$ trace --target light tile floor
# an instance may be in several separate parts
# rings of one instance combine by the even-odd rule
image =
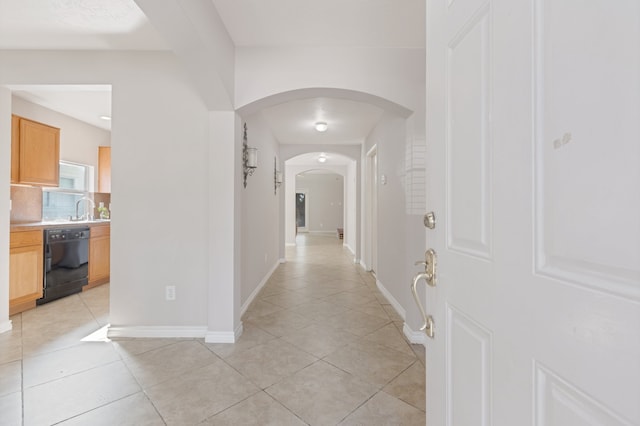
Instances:
[[[200,339],[120,339],[109,341],[98,331],[108,323],[109,286],[105,285],[37,308],[12,317],[13,330],[0,335],[0,425],[306,425],[425,425],[424,349],[420,346],[408,344],[402,333],[402,320],[377,289],[373,277],[354,264],[336,237],[299,235],[297,247],[287,248],[287,263],[279,266],[243,317],[244,333],[236,344],[206,344]]]

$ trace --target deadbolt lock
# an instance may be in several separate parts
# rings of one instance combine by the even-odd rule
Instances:
[[[425,228],[426,227],[430,229],[434,229],[436,224],[436,222],[435,213],[432,211],[425,214],[423,220]]]

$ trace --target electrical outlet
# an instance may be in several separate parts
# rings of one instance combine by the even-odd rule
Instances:
[[[168,285],[165,289],[165,297],[167,301],[174,301],[176,298],[176,287],[172,285]]]

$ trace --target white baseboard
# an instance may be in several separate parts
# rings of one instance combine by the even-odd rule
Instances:
[[[207,331],[207,326],[198,326],[194,327],[186,326],[109,326],[107,337],[148,338],[204,338],[205,342],[210,343],[235,343],[242,333],[243,329],[242,322],[234,331],[226,332],[215,331],[217,332]]]
[[[293,247],[296,246],[296,243],[285,243],[285,246]]]
[[[207,333],[207,326],[110,326],[107,333],[108,337],[154,338],[204,338]]]
[[[12,322],[11,320],[7,320],[5,321],[0,323],[0,333],[3,333],[12,330]]]
[[[237,328],[232,332],[207,332],[205,336],[205,343],[235,343],[241,335],[243,331],[243,325],[241,321]]]
[[[406,312],[404,308],[400,304],[391,294],[385,287],[381,282],[381,281],[376,279],[376,284],[378,288],[387,300],[392,306],[396,311],[400,317],[404,320],[406,319]]]
[[[406,321],[406,311],[394,297],[390,293],[379,280],[376,280],[376,284],[378,288],[387,300],[392,306],[403,320]],[[421,331],[413,331],[405,321],[403,327],[403,333],[409,341],[414,344],[420,344],[425,345],[426,341],[426,334]]]
[[[315,231],[308,231],[308,233],[313,234],[330,235],[336,236],[337,235],[337,231],[319,231],[313,230]]]
[[[279,265],[285,259],[279,259],[273,266],[268,273],[264,276],[262,280],[243,304],[241,307],[240,316],[242,317],[248,308],[260,291],[264,286],[273,273]]]
[[[363,268],[366,271],[370,271],[370,270],[362,258],[361,260],[360,258],[359,263]]]
[[[343,247],[347,248],[351,253],[351,254],[355,256],[355,251],[351,248],[349,244],[345,243],[343,243]],[[357,263],[356,261],[355,263]]]
[[[422,331],[414,331],[410,328],[406,322],[405,322],[403,326],[403,332],[406,337],[411,343],[416,344],[421,344],[424,346],[426,343],[426,334]]]
[[[280,265],[281,264],[287,263],[286,259],[284,258],[280,258],[279,261]]]

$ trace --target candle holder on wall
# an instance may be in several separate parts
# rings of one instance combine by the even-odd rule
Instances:
[[[283,174],[282,172],[277,170],[277,159],[274,155],[274,195],[277,194],[277,190],[281,185],[283,181]]]
[[[247,185],[247,177],[252,175],[257,167],[257,155],[258,149],[253,147],[249,147],[247,141],[247,125],[248,124],[244,123],[243,144],[243,184],[245,189]]]

